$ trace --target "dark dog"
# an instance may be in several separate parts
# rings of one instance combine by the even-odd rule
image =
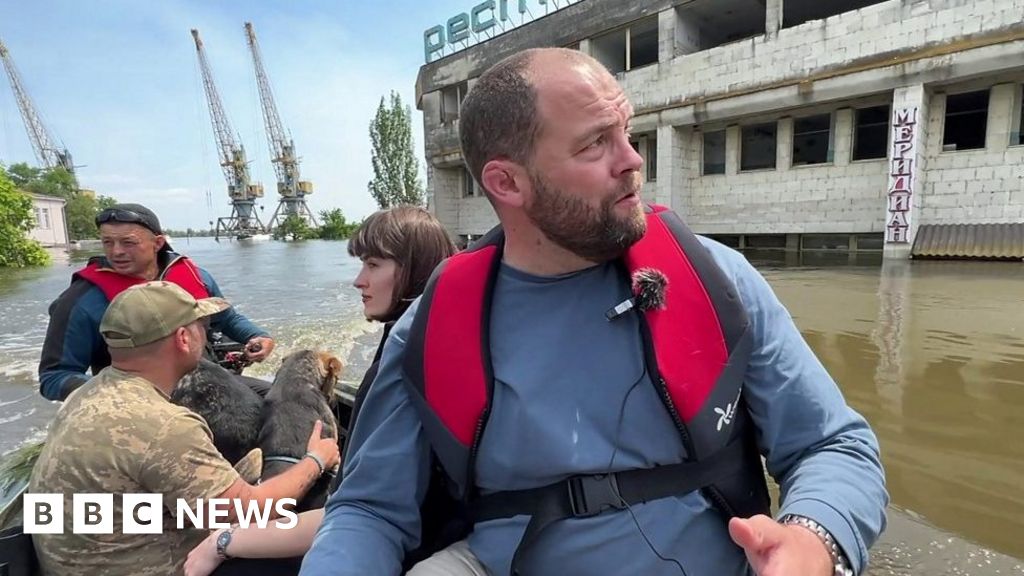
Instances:
[[[257,445],[262,415],[263,399],[236,376],[211,361],[202,359],[196,369],[182,378],[171,396],[171,401],[178,405],[185,406],[204,418],[213,435],[215,447],[233,466]]]
[[[303,457],[306,452],[310,435],[317,418],[323,422],[323,437],[336,437],[338,427],[330,402],[333,397],[333,391],[343,367],[342,361],[330,354],[309,350],[301,350],[291,354],[284,359],[264,402],[262,423],[258,443],[263,453],[263,470],[262,479],[266,480],[283,472]],[[331,477],[326,473],[309,491],[304,499],[297,504],[296,511],[303,511],[322,507],[327,498]]]

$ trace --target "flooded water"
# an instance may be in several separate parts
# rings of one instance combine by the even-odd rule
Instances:
[[[849,402],[868,418],[879,436],[893,505],[888,532],[873,552],[872,575],[1024,574],[1024,421],[1024,263],[905,262],[829,265],[806,258],[792,266],[749,254],[791,312],[802,333],[841,386]],[[242,312],[272,332],[278,340],[277,359],[290,348],[322,347],[362,365],[372,350],[365,333],[376,329],[361,318],[358,294],[350,286],[359,265],[345,253],[345,244],[316,241],[294,244],[267,242],[250,245],[196,239],[175,241],[175,246],[212,272],[226,295]],[[0,454],[42,431],[57,406],[39,397],[35,371],[47,321],[47,304],[67,286],[70,273],[81,264],[81,255],[42,270],[0,270]],[[255,373],[271,373],[274,362]],[[359,374],[349,373],[345,380],[359,380]]]

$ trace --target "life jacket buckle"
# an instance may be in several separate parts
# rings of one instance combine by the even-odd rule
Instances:
[[[585,475],[569,477],[567,484],[570,507],[574,517],[587,517],[594,516],[608,509],[625,509],[627,505],[620,494],[616,476],[613,472],[608,474]]]

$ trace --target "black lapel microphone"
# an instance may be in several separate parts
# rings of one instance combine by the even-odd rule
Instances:
[[[635,307],[642,312],[654,309],[664,309],[666,305],[666,292],[668,280],[664,273],[654,268],[642,268],[635,271],[631,276],[633,296],[627,299],[606,311],[606,318],[611,321],[621,316]]]

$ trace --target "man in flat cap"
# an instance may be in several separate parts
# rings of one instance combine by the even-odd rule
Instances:
[[[169,398],[180,378],[197,366],[205,345],[205,324],[209,318],[230,308],[222,298],[196,299],[178,284],[159,280],[127,288],[112,300],[98,328],[111,354],[111,363],[67,398],[50,427],[47,441],[31,475],[28,493],[63,493],[64,531],[60,534],[33,534],[33,541],[44,573],[65,576],[180,575],[188,552],[207,535],[204,531],[193,529],[176,530],[176,500],[240,499],[245,509],[252,503],[262,508],[282,498],[300,499],[321,474],[321,461],[325,469],[333,469],[340,460],[336,439],[320,438],[321,425],[315,426],[308,443],[306,456],[286,472],[256,486],[249,485],[215,449],[209,428],[202,418],[186,408],[171,403]],[[72,529],[73,494],[113,494],[112,534],[75,534]],[[124,534],[122,494],[163,494],[162,534]],[[226,521],[236,521],[233,505]]]
[[[128,287],[151,280],[164,280],[177,284],[197,298],[222,296],[220,289],[209,272],[197,266],[188,258],[173,251],[164,236],[157,215],[140,204],[119,204],[99,212],[96,218],[105,255],[90,259],[87,266],[73,274],[71,285],[49,306],[50,320],[39,366],[40,392],[50,400],[62,400],[87,380],[86,371],[96,374],[110,363],[110,357],[98,331],[100,320],[110,301]],[[260,362],[269,356],[275,345],[267,332],[233,309],[213,315],[210,326],[234,341],[246,344],[246,354],[250,360]]]

